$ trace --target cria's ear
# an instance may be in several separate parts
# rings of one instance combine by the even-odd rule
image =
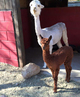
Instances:
[[[48,39],[49,42],[52,38],[52,37],[51,35]]]
[[[42,40],[44,38],[40,35],[42,34],[39,35]]]

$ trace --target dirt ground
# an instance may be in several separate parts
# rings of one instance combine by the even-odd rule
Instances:
[[[71,79],[70,83],[67,83],[64,79],[66,78],[58,78],[58,86],[57,93],[54,93],[53,90],[53,80],[51,76],[49,75],[43,74],[40,72],[39,74],[32,77],[28,79],[24,79],[21,74],[21,69],[16,67],[11,66],[7,64],[0,63],[0,93],[0,97],[2,97],[1,95],[5,95],[5,97],[80,97],[80,83],[76,82],[72,80]]]

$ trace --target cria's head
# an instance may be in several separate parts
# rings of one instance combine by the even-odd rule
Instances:
[[[33,16],[35,16],[35,17],[40,15],[42,7],[43,9],[44,7],[45,6],[41,4],[39,0],[32,0],[29,5],[30,7],[30,11]]]
[[[43,38],[40,34],[39,36],[41,39],[41,43],[40,41],[42,49],[44,50],[49,48],[49,44],[51,39],[52,39],[52,36],[51,36],[48,38]]]

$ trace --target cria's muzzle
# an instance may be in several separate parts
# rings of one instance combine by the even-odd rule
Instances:
[[[45,46],[43,46],[43,50],[45,50]]]

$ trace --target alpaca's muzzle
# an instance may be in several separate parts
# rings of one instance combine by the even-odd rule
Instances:
[[[34,14],[36,11],[36,6],[34,9]]]

